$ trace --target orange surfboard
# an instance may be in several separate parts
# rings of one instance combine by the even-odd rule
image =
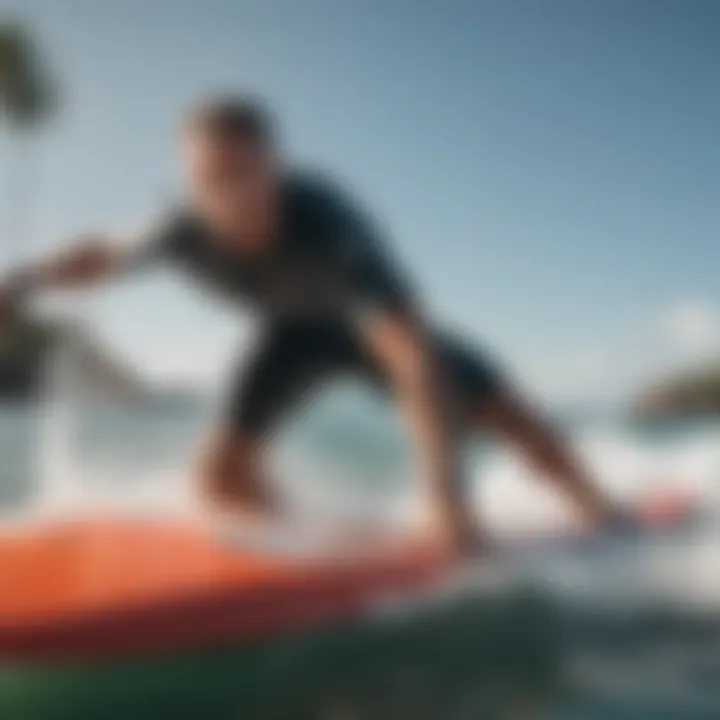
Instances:
[[[0,533],[0,660],[43,659],[74,657],[108,657],[141,652],[165,652],[228,642],[236,644],[358,617],[382,597],[428,585],[443,572],[440,562],[407,551],[376,554],[365,559],[301,561],[278,553],[274,555],[225,545],[197,526],[177,521],[136,521],[115,519],[56,524]]]
[[[425,553],[378,539],[361,556],[344,554],[341,543],[324,542],[334,554],[324,557],[312,550],[299,557],[288,548],[263,551],[251,542],[227,542],[199,526],[176,520],[126,520],[115,518],[37,525],[22,529],[0,531],[0,660],[82,657],[113,657],[131,653],[166,652],[223,643],[239,644],[362,616],[385,598],[401,595],[409,597],[449,575],[447,564]],[[673,493],[658,493],[640,503],[638,515],[645,533],[679,526],[694,515],[695,502]],[[545,538],[527,538],[509,546],[522,556],[573,548],[574,536],[562,535]]]

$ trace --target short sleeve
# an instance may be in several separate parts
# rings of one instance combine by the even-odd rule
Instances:
[[[186,231],[187,223],[182,213],[174,208],[157,214],[130,233],[119,247],[120,265],[122,271],[130,273],[141,270],[156,264],[172,257],[175,248]]]
[[[380,312],[405,312],[414,305],[414,292],[405,273],[394,258],[383,233],[374,219],[354,206],[346,198],[338,198],[333,209],[338,230],[343,269],[347,279],[352,312],[362,316]]]

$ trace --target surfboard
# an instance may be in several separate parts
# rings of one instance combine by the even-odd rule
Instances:
[[[309,557],[272,548],[262,553],[256,545],[226,542],[199,525],[167,520],[100,519],[46,525],[0,534],[0,659],[46,659],[81,656],[105,657],[156,651],[169,651],[227,642],[240,643],[357,617],[387,593],[410,591],[433,581],[443,570],[438,561],[414,551]]]
[[[356,553],[326,538],[302,548],[292,546],[292,534],[277,545],[242,534],[230,537],[191,522],[167,519],[98,518],[79,521],[50,523],[0,532],[0,657],[2,661],[116,657],[157,652],[170,652],[227,644],[237,645],[363,617],[386,598],[399,595],[410,596],[443,583],[453,569],[445,561],[407,545],[378,542]],[[662,520],[662,527],[675,527],[689,515],[666,502],[650,517]],[[514,552],[526,555],[544,545],[535,537],[512,544]],[[546,547],[571,546],[571,537],[560,538]],[[322,554],[318,542],[331,550]]]

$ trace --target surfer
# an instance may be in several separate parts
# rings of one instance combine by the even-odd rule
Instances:
[[[571,500],[584,522],[601,527],[614,516],[614,508],[585,473],[556,434],[486,356],[432,322],[407,279],[392,257],[380,230],[333,181],[289,167],[279,147],[274,121],[262,104],[251,99],[229,97],[208,102],[191,112],[182,129],[181,150],[187,177],[187,197],[131,243],[98,233],[80,237],[67,251],[14,272],[0,284],[0,308],[8,311],[43,289],[83,285],[104,280],[162,262],[173,263],[212,290],[255,310],[261,320],[261,335],[250,358],[236,374],[217,427],[201,457],[200,474],[205,499],[217,510],[264,515],[278,511],[278,504],[263,476],[263,448],[274,428],[302,401],[306,401],[321,383],[343,372],[362,376],[389,393],[407,420],[430,500],[429,540],[451,553],[464,553],[476,548],[483,537],[464,496],[458,445],[474,433],[494,433],[510,441]]]

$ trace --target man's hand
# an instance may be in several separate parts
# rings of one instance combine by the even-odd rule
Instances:
[[[0,281],[0,319],[17,308],[30,294],[47,288],[61,288],[82,286],[106,279],[117,272],[123,261],[123,255],[103,235],[91,234],[81,236],[74,241],[71,247],[48,259],[43,260]]]
[[[485,555],[491,552],[492,544],[464,506],[459,512],[444,512],[442,506],[435,506],[436,512],[430,527],[427,539],[433,549],[439,552],[450,561],[467,559]]]
[[[112,276],[117,270],[122,259],[121,254],[104,235],[95,233],[82,236],[76,239],[70,249],[39,265],[36,271],[38,282],[45,286],[52,287],[59,287],[80,286],[94,283]]]

